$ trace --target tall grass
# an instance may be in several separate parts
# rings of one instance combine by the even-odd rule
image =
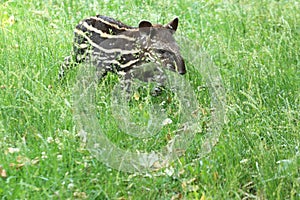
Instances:
[[[296,1],[176,1],[91,1],[16,1],[1,1],[0,8],[0,146],[0,198],[6,199],[176,199],[300,199],[300,159],[299,155],[300,137],[299,87],[300,83],[300,4]],[[73,120],[72,91],[74,80],[71,75],[63,84],[56,80],[59,68],[64,56],[69,54],[72,46],[73,28],[81,19],[96,14],[101,14],[113,17],[132,25],[137,24],[142,19],[147,19],[155,23],[166,23],[175,16],[179,16],[180,22],[178,34],[201,45],[220,69],[226,91],[227,109],[227,122],[224,127],[218,144],[208,156],[200,159],[196,157],[197,144],[193,144],[184,156],[172,163],[169,167],[158,172],[141,175],[129,174],[108,168],[90,154],[80,140],[77,127]]]

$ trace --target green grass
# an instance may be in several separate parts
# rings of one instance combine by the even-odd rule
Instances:
[[[300,4],[296,1],[177,1],[118,1],[111,2],[107,1],[18,1],[0,1],[0,164],[2,171],[0,175],[0,198],[6,199],[170,199],[177,196],[186,199],[300,199],[300,107]],[[130,25],[136,25],[142,19],[147,19],[155,23],[166,23],[175,16],[179,16],[180,22],[178,34],[202,45],[220,70],[226,92],[226,102],[227,122],[224,126],[218,144],[208,156],[197,160],[197,143],[193,143],[184,156],[174,162],[165,170],[141,175],[131,174],[108,168],[90,154],[78,136],[78,128],[73,119],[72,99],[74,80],[71,75],[63,84],[57,80],[58,70],[65,56],[69,54],[72,44],[73,28],[81,19],[96,14],[101,14],[114,17]],[[193,84],[198,81],[197,76],[190,74],[186,76]],[[11,148],[18,148],[18,152],[12,152]],[[165,142],[163,137],[157,144]],[[118,132],[118,126],[111,127]],[[111,84],[107,84],[107,93]],[[165,173],[174,170],[173,174]]]

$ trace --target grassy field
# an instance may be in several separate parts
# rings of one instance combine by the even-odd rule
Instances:
[[[296,1],[201,1],[180,0],[176,3],[170,0],[160,1],[142,0],[128,1],[73,1],[69,0],[53,1],[2,1],[0,5],[0,194],[1,199],[199,199],[300,199],[300,32],[300,3]],[[111,16],[131,25],[137,25],[141,19],[147,19],[155,23],[166,23],[176,16],[180,19],[178,34],[201,45],[210,56],[221,73],[226,94],[226,108],[227,118],[218,143],[210,154],[200,159],[197,158],[197,147],[193,146],[184,156],[170,164],[167,169],[140,175],[122,172],[107,167],[91,155],[78,135],[79,131],[73,119],[73,103],[72,98],[74,82],[74,77],[70,76],[63,84],[57,80],[59,68],[65,56],[69,54],[72,46],[73,28],[82,19],[96,14]],[[187,76],[192,83],[198,77],[188,72]],[[109,116],[103,111],[102,115],[109,120]],[[161,145],[158,138],[156,144]],[[111,128],[118,130],[117,126]]]

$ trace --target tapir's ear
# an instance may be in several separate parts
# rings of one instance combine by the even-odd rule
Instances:
[[[164,27],[174,31],[174,33],[177,29],[178,25],[178,18],[177,17],[175,18],[167,24],[165,25],[164,26]]]
[[[153,26],[151,22],[143,20],[144,21],[140,21],[139,26],[139,28],[143,28],[152,27]]]
[[[144,20],[142,21],[140,21],[139,26],[139,32],[142,37],[147,36],[149,35],[151,31],[151,27],[153,27],[152,23],[148,21]]]

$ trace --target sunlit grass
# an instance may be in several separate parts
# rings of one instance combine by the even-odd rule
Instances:
[[[299,127],[300,116],[299,107],[300,63],[300,4],[296,1],[243,1],[238,3],[229,1],[208,1],[204,2],[182,1],[129,1],[125,2],[93,1],[2,1],[0,5],[0,186],[0,198],[5,199],[168,199],[175,198],[196,199],[300,199],[300,160],[299,154],[300,143]],[[166,23],[176,16],[180,19],[178,34],[200,44],[211,57],[221,73],[226,91],[227,107],[227,121],[217,145],[207,157],[197,159],[198,143],[194,141],[184,156],[162,171],[141,175],[128,174],[111,169],[95,159],[86,149],[79,136],[73,117],[72,97],[76,74],[76,70],[70,72],[64,83],[57,80],[59,67],[65,56],[69,55],[72,46],[73,28],[81,19],[96,14],[101,14],[111,16],[131,25],[137,25],[140,20],[147,19],[155,23]],[[201,78],[191,71],[185,77],[196,87],[201,82]],[[209,100],[198,100],[203,107],[203,113],[208,112]],[[113,84],[102,84],[103,93],[108,93]],[[163,137],[157,144],[164,145],[167,137]],[[203,121],[203,130],[208,125]],[[116,125],[112,130],[119,130]]]

